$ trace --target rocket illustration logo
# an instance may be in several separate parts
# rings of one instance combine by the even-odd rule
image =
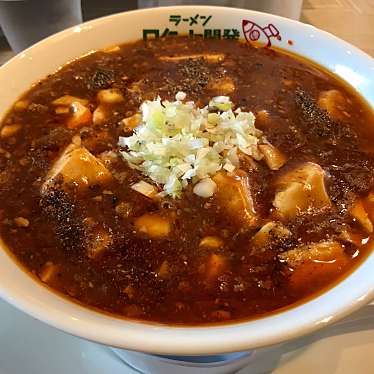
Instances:
[[[248,42],[252,42],[259,41],[265,43],[267,48],[271,46],[271,38],[275,38],[280,41],[281,39],[280,33],[278,29],[271,23],[264,27],[262,27],[255,23],[251,21],[247,20],[242,20],[242,26],[243,32],[245,37]]]

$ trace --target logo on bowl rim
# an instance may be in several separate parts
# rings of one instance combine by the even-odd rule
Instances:
[[[274,38],[281,42],[281,37],[280,32],[274,24],[270,23],[264,27],[259,26],[258,24],[252,21],[243,19],[242,22],[242,27],[243,33],[247,42],[254,42],[258,41],[262,39],[266,42],[266,47],[271,47],[271,39]]]
[[[186,35],[192,38],[215,39],[224,39],[239,40],[241,37],[240,29],[234,28],[218,28],[211,24],[213,14],[198,14],[192,13],[187,16],[180,14],[169,14],[169,25],[164,28],[157,28],[143,29],[143,40],[146,41],[152,39],[164,38],[169,36]],[[242,31],[246,41],[250,43],[259,42],[265,47],[271,47],[272,43],[272,38],[277,39],[278,41],[282,40],[279,29],[274,24],[270,23],[263,27],[251,20],[246,19],[242,19],[241,23],[242,27]]]

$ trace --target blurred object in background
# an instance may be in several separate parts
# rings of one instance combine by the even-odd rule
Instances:
[[[251,9],[264,12],[271,13],[294,19],[299,19],[303,0],[204,0],[130,0],[82,0],[83,19],[87,20],[123,11],[139,8],[180,5],[200,5],[223,6]]]
[[[0,0],[0,25],[10,45],[14,52],[19,52],[40,40],[52,34],[71,26],[82,22],[81,0]]]
[[[270,13],[289,18],[298,20],[300,17],[303,0],[208,0],[204,1],[184,0],[138,0],[138,4],[139,8],[148,7],[179,5],[200,5],[223,6],[242,8],[250,9]]]
[[[83,18],[85,21],[119,12],[136,9],[138,8],[138,0],[81,0],[82,4],[82,8]]]

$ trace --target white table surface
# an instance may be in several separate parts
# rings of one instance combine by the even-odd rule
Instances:
[[[132,374],[137,373],[118,359],[109,348],[80,339],[61,332],[38,321],[15,309],[4,301],[0,301],[0,374],[100,374],[104,373],[117,374]],[[260,359],[240,371],[240,374],[257,374],[261,373],[284,374],[306,374],[310,373],[327,374],[374,374],[374,306],[367,306],[346,320],[308,337],[294,341],[278,348],[259,354]]]

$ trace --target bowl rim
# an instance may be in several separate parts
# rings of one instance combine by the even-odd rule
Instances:
[[[45,303],[33,298],[23,298],[19,291],[11,282],[4,284],[0,283],[0,296],[9,303],[38,319],[65,332],[93,341],[112,346],[151,353],[192,355],[213,354],[241,351],[279,343],[307,334],[336,321],[363,306],[374,298],[374,278],[367,275],[374,266],[374,253],[370,254],[348,277],[324,293],[300,305],[281,312],[250,321],[219,325],[192,327],[182,327],[124,320],[102,314],[56,295],[45,286],[37,285],[47,292],[53,294],[60,300],[52,308],[49,302]],[[265,14],[247,9],[207,6],[198,6],[190,5],[140,9],[107,16],[86,22],[79,26],[92,27],[109,22],[115,18],[130,17],[134,14],[174,11],[189,9],[236,13],[260,15]],[[300,22],[271,14],[265,15],[270,20],[290,24],[302,30],[310,30],[333,42],[344,46],[359,58],[374,60],[370,56],[346,42],[326,32]],[[70,37],[76,25],[40,41],[20,54],[36,53],[48,43]],[[19,55],[17,55],[2,66],[0,70],[4,70],[13,64]],[[69,306],[72,312],[66,313],[63,309],[59,310],[58,306]]]

